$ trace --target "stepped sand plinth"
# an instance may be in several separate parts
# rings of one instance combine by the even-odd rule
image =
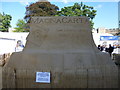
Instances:
[[[4,66],[3,71],[3,87],[6,88],[117,88],[118,86],[118,69],[116,65],[111,60],[109,55],[98,50],[96,46],[93,41],[91,28],[89,20],[87,17],[34,17],[31,19],[30,28],[30,33],[27,38],[27,43],[23,51],[21,52],[13,53],[8,63]],[[50,73],[50,82],[46,82],[42,83],[40,82],[36,82],[36,72],[46,72]],[[43,79],[44,81],[44,76]]]

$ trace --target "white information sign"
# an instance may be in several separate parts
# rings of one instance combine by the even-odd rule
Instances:
[[[45,83],[50,83],[50,72],[36,72],[36,82]]]

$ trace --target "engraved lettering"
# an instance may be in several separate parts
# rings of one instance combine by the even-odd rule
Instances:
[[[59,20],[58,18],[56,23],[61,23],[60,18]]]
[[[32,19],[32,23],[85,23],[89,21],[88,19],[80,18],[70,18],[64,17],[62,18],[34,18]]]
[[[44,22],[43,19],[39,19],[41,20],[38,19],[38,20],[39,22],[37,23],[43,23]]]
[[[72,19],[74,20],[74,24],[75,22],[78,23],[79,23],[77,18]]]
[[[62,21],[63,23],[67,23],[66,19],[68,18],[63,18]]]

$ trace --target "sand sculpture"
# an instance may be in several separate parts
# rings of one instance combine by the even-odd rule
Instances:
[[[115,64],[113,63],[108,54],[102,52],[98,50],[93,41],[91,28],[89,20],[87,17],[33,17],[30,24],[30,33],[27,38],[27,42],[25,47],[23,51],[21,52],[13,53],[8,63],[4,66],[3,71],[3,87],[6,88],[117,88],[118,86],[118,70]],[[36,72],[46,72],[50,74],[50,75],[47,74],[50,80],[49,82],[36,82]]]

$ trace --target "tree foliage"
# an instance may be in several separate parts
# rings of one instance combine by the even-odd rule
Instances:
[[[40,1],[35,3],[29,5],[29,6],[26,7],[26,16],[24,17],[27,22],[30,22],[30,18],[33,16],[55,16],[57,12],[58,9],[59,11],[59,8],[53,4],[49,3],[51,2],[45,1],[47,2]]]
[[[26,22],[22,19],[19,19],[16,24],[15,30],[12,32],[28,32],[28,30],[26,30],[27,24],[26,26]]]
[[[0,31],[4,32],[8,32],[9,27],[11,27],[10,23],[12,19],[11,15],[10,15],[3,13],[4,14],[0,14]]]
[[[0,30],[2,26],[2,14],[0,12]]]
[[[95,9],[91,6],[88,6],[82,3],[82,1],[79,5],[79,3],[75,3],[73,4],[75,5],[62,8],[59,12],[58,9],[59,11],[59,7],[58,7],[55,5],[54,5],[47,1],[45,2],[40,1],[40,2],[33,3],[26,7],[26,16],[23,18],[28,22],[26,23],[30,23],[30,20],[32,16],[87,16],[90,20],[92,28],[94,24],[93,21],[94,17],[95,19],[96,14],[96,10],[93,10]]]
[[[80,4],[78,3],[74,3],[74,5],[72,6],[65,7],[63,8],[59,11],[58,11],[56,16],[86,16],[90,19],[91,25],[93,28],[93,24],[94,24],[92,20],[95,18],[96,14],[96,10],[94,10],[94,9],[92,6],[88,6],[84,4],[81,2]]]

